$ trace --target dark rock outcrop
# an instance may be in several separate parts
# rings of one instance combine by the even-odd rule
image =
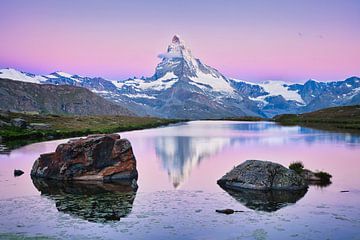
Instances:
[[[306,189],[308,186],[304,178],[302,177],[294,171],[287,168],[279,164],[268,161],[252,160],[248,160],[233,169],[225,175],[220,179],[218,180],[218,184],[222,187],[226,189],[242,189],[265,190],[297,190]]]
[[[137,179],[136,160],[130,142],[126,139],[120,139],[119,134],[113,134],[103,135],[91,135],[87,137],[69,141],[68,143],[60,144],[57,148],[55,152],[40,155],[33,165],[31,172],[32,176],[46,179],[65,180],[102,181],[105,182],[129,182],[133,188],[137,187],[136,181]]]

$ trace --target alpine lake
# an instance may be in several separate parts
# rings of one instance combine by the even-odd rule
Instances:
[[[4,153],[0,154],[0,239],[262,239],[360,239],[360,135],[325,131],[296,126],[281,126],[271,122],[201,121],[194,121],[157,128],[119,133],[122,138],[130,139],[136,159],[139,174],[137,191],[116,184],[106,183],[89,184],[81,183],[45,182],[30,179],[30,171],[33,163],[41,154],[54,151],[59,144],[69,139],[50,141],[32,144]],[[302,161],[307,169],[328,171],[332,176],[332,183],[326,186],[310,186],[307,191],[295,194],[252,191],[233,192],[224,190],[217,185],[217,180],[234,167],[248,159],[266,160],[276,162],[288,167],[291,162]],[[214,211],[227,208],[242,212],[226,215]],[[21,169],[26,173],[15,178],[13,174],[14,169]]]

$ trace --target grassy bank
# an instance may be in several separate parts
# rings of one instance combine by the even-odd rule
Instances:
[[[283,125],[300,125],[315,128],[326,130],[337,131],[353,132],[360,133],[360,105],[355,105],[353,106],[346,106],[340,107],[328,108],[313,112],[301,114],[289,114],[281,115],[274,117],[274,121],[279,123]]]
[[[43,130],[37,130],[26,128],[21,128],[9,126],[0,127],[0,136],[9,148],[14,148],[28,143],[41,141],[51,139],[58,139],[62,138],[83,136],[91,134],[102,133],[110,133],[142,129],[157,127],[180,122],[183,120],[164,119],[149,117],[138,117],[116,116],[75,116],[53,115],[26,114],[22,113],[17,113],[1,112],[0,116],[0,120],[8,123],[15,118],[22,118],[28,123],[42,123],[50,125],[49,129]]]

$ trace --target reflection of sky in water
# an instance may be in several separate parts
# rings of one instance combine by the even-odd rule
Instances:
[[[324,238],[337,239],[348,239],[360,236],[360,210],[358,206],[360,199],[359,161],[360,151],[360,136],[343,133],[334,133],[295,126],[285,127],[265,122],[241,122],[196,121],[184,124],[160,128],[121,133],[122,137],[126,137],[131,141],[138,164],[139,177],[138,182],[139,188],[130,212],[117,223],[95,224],[84,220],[71,213],[72,203],[65,205],[67,211],[58,211],[55,206],[57,197],[39,197],[39,193],[32,183],[29,174],[33,162],[41,153],[54,151],[57,145],[67,140],[61,140],[32,144],[13,151],[7,155],[0,155],[0,240],[2,232],[19,232],[34,235],[44,233],[62,238],[75,238],[101,237],[113,239],[122,236],[127,239],[148,239],[152,238],[187,239],[191,238],[214,239],[232,238],[259,239],[265,238],[274,239],[320,239]],[[306,167],[315,170],[326,170],[333,175],[332,184],[325,188],[310,187],[306,194],[295,199],[282,195],[260,196],[253,194],[235,196],[224,192],[215,182],[219,178],[233,167],[247,159],[260,159],[274,161],[287,166],[294,161],[303,161]],[[227,216],[215,214],[214,210],[220,208],[232,208],[246,212]],[[255,210],[265,208],[269,210],[269,197],[282,206],[270,214]],[[14,168],[25,170],[25,174],[17,179],[12,176]],[[69,195],[60,195],[61,200],[68,199]],[[350,190],[349,194],[340,193],[341,190]],[[92,202],[86,198],[84,203]],[[78,196],[70,195],[71,199]],[[32,222],[35,217],[37,222]]]

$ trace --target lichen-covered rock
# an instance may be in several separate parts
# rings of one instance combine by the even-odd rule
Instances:
[[[218,180],[218,184],[224,188],[235,189],[245,189],[268,190],[295,190],[306,189],[308,186],[304,178],[299,175],[294,171],[287,168],[279,164],[268,161],[252,160],[248,160],[233,169],[225,175],[220,179]]]
[[[40,155],[33,165],[31,172],[31,176],[49,179],[64,180],[91,180],[108,182],[117,181],[130,181],[133,186],[137,187],[136,183],[137,177],[136,160],[130,142],[126,139],[120,139],[119,134],[109,134],[107,135],[91,135],[87,137],[69,141],[68,143],[60,144],[57,148],[55,152]]]

